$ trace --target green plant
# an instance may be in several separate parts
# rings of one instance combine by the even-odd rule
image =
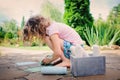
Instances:
[[[113,7],[108,16],[108,17],[107,21],[111,24],[113,25],[120,24],[120,2],[118,5]]]
[[[2,22],[4,23],[0,25],[0,39],[1,45],[5,45],[4,46],[6,45],[7,46],[11,44],[12,45],[16,44],[15,43],[13,39],[16,39],[17,41],[18,34],[17,36],[18,27],[16,21],[12,19],[12,20]]]
[[[12,32],[10,33],[16,34],[17,32],[17,28],[18,28],[17,24],[15,20],[12,20],[4,22],[3,26],[2,24],[3,30],[3,31],[8,32]]]
[[[65,0],[65,7],[64,18],[64,22],[69,25],[73,28],[75,28],[76,31],[80,34],[83,39],[84,39],[83,33],[85,29],[86,25],[88,27],[92,27],[93,23],[93,18],[91,14],[90,15],[90,11],[89,7],[90,3],[89,0]]]
[[[84,35],[88,45],[91,46],[94,44],[98,44],[98,36],[95,31],[94,27],[91,28],[87,27],[86,26],[85,32],[82,34]]]
[[[111,38],[114,34],[115,29],[113,29],[110,25],[105,22],[101,22],[95,25],[96,31],[98,38],[98,44],[101,45],[105,45],[109,43],[111,39]]]
[[[33,47],[34,46],[38,46],[40,45],[36,42],[32,42],[31,46]]]
[[[7,32],[5,35],[5,39],[12,39],[14,36],[14,34],[10,32]]]
[[[0,26],[0,39],[4,39],[6,32],[2,30],[4,29]]]
[[[120,33],[120,28],[118,29],[116,29],[114,33],[114,35],[109,43],[109,45],[110,45],[117,43],[120,39],[120,35],[119,37]],[[118,45],[120,45],[119,43]]]
[[[110,45],[114,43],[115,44],[120,45],[120,39],[119,38],[120,36],[118,36],[117,37],[118,33],[120,35],[119,32],[120,31],[116,31],[118,30],[120,30],[120,2],[118,5],[113,7],[108,16],[107,21],[110,25],[116,28],[116,30],[115,36],[113,38],[109,44]],[[116,40],[115,41],[115,39],[116,39]]]
[[[23,15],[21,23],[21,28],[22,30],[25,24],[25,17]]]
[[[105,22],[101,21],[96,22],[94,25],[95,26],[90,29],[87,27],[86,26],[86,31],[84,33],[85,38],[88,44],[88,45],[92,46],[93,44],[97,44],[102,46],[105,45],[111,45],[115,44],[119,39],[120,41],[120,35],[119,37],[120,33],[120,28],[116,27],[114,27]]]

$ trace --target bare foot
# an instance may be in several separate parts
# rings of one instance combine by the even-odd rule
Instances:
[[[65,67],[70,67],[71,63],[70,65],[70,60],[66,61],[64,61],[56,65],[56,66]]]

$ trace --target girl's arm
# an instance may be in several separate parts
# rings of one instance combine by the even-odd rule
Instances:
[[[50,39],[53,46],[53,52],[58,55],[61,55],[63,53],[62,48],[62,44],[61,40],[58,35],[59,34],[54,34],[50,36]]]
[[[60,57],[61,54],[63,54],[62,48],[61,44],[62,44],[60,39],[58,35],[59,34],[54,34],[50,36],[50,39],[49,37],[52,47],[52,49],[54,53],[53,52],[53,57],[51,59],[47,59],[47,58],[43,60],[43,63],[47,64],[55,60]]]

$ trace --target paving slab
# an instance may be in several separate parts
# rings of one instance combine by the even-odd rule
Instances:
[[[0,47],[0,51],[2,54],[2,56],[0,56],[0,80],[120,80],[120,50],[107,50],[101,51],[101,55],[106,56],[106,71],[105,75],[88,76],[84,77],[73,77],[70,71],[70,69],[68,69],[68,74],[66,75],[43,75],[39,72],[38,71],[36,72],[30,72],[24,71],[25,69],[30,68],[38,67],[38,65],[20,66],[16,66],[16,63],[23,62],[30,62],[28,61],[34,62],[38,61],[39,62],[43,57],[44,56],[52,53],[51,51],[47,51],[31,50],[27,50],[15,48],[12,48]]]

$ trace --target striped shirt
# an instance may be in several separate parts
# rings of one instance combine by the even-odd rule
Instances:
[[[65,24],[56,22],[52,22],[51,25],[46,28],[46,34],[50,36],[53,34],[57,33],[59,35],[59,39],[60,38],[67,41],[71,42],[73,45],[80,44],[81,44],[82,46],[83,42],[81,38],[77,32],[72,28]]]

